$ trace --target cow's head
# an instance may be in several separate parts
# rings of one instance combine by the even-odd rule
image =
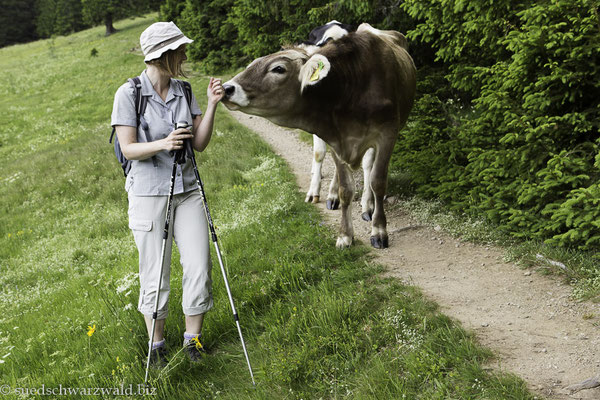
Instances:
[[[225,95],[223,102],[229,109],[242,111],[246,113],[268,117],[292,113],[301,100],[301,96],[306,87],[316,84],[326,77],[331,67],[327,58],[320,54],[312,54],[301,48],[293,48],[262,57],[255,60],[243,71],[224,84]]]

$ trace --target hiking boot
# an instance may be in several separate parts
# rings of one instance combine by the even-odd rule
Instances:
[[[156,369],[163,369],[169,363],[166,356],[167,352],[165,346],[161,346],[151,351],[150,358],[150,367]]]
[[[200,362],[202,358],[208,353],[201,343],[196,337],[184,346],[184,351],[192,362]]]

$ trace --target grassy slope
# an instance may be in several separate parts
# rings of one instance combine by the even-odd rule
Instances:
[[[342,398],[401,398],[522,399],[531,397],[517,378],[487,374],[481,366],[491,353],[478,347],[471,336],[439,312],[414,289],[377,276],[380,267],[370,264],[366,249],[360,245],[344,252],[335,251],[332,231],[323,226],[315,209],[304,203],[284,162],[275,156],[263,142],[220,110],[211,146],[198,158],[230,278],[258,385],[252,388],[217,264],[213,273],[216,308],[208,315],[203,337],[213,353],[201,366],[190,366],[178,349],[184,327],[181,312],[180,269],[174,253],[170,310],[166,335],[172,358],[169,369],[151,376],[160,398]],[[105,39],[101,27],[64,37],[0,49],[1,92],[0,135],[0,283],[0,383],[18,387],[115,387],[143,382],[146,335],[141,316],[137,311],[137,253],[127,225],[127,201],[120,169],[107,142],[112,99],[116,88],[127,78],[138,74],[143,66],[136,48],[139,34],[155,17],[117,22],[119,33]],[[206,77],[192,77],[191,81],[201,101],[207,82]],[[91,338],[86,333],[89,324],[97,327]],[[93,47],[99,56],[89,56]]]

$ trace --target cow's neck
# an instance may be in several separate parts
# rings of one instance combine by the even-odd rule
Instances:
[[[270,121],[278,125],[290,128],[301,129],[307,132],[318,136],[335,149],[339,146],[339,136],[337,132],[332,131],[331,127],[333,126],[329,113],[315,112],[307,109],[303,112],[296,111],[292,114],[279,115],[268,117]]]

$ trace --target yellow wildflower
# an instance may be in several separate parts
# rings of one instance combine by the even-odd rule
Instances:
[[[87,336],[88,335],[90,337],[95,333],[96,329],[96,325],[95,324],[92,326],[88,326]]]
[[[192,340],[192,341],[195,345],[196,349],[201,350],[203,347],[198,338],[199,337],[194,337]]]

